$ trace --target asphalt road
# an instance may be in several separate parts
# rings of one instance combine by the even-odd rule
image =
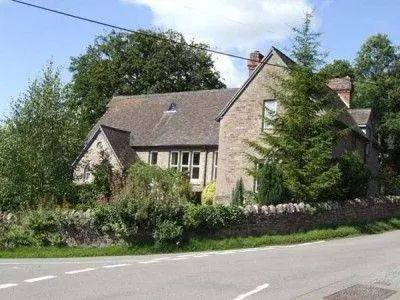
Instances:
[[[400,230],[377,235],[306,244],[226,251],[165,255],[90,258],[62,259],[36,259],[0,260],[0,299],[188,299],[224,299],[228,300],[261,299],[400,299]]]

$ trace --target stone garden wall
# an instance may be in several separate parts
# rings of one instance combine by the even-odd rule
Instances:
[[[393,217],[400,216],[400,196],[386,196],[381,198],[361,199],[355,199],[350,201],[340,202],[329,202],[312,205],[301,203],[292,203],[266,206],[250,205],[243,208],[247,217],[247,223],[242,225],[223,229],[215,235],[220,236],[258,235],[276,233],[282,234],[308,230],[324,227],[331,227],[346,224],[360,224]]]

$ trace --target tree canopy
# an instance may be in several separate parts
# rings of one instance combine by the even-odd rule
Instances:
[[[352,104],[353,107],[372,107],[374,111],[375,121],[374,131],[376,139],[378,139],[387,155],[384,162],[395,166],[399,170],[400,162],[400,87],[400,54],[397,47],[390,40],[386,34],[378,34],[368,38],[366,42],[362,45],[357,55],[355,62],[355,70],[356,74],[354,100]]]
[[[348,76],[353,79],[354,77],[354,69],[349,61],[345,60],[335,60],[331,63],[325,66],[319,71],[320,75],[321,75],[327,79],[336,78],[340,78]]]
[[[53,202],[71,197],[71,164],[79,150],[82,137],[76,115],[68,106],[68,91],[61,83],[58,71],[51,64],[43,70],[41,77],[32,82],[25,93],[13,104],[11,116],[7,119],[1,131],[0,148],[0,209],[15,209],[24,206],[36,205],[38,201]]]
[[[155,32],[147,30],[141,30],[136,33],[120,33],[112,32],[107,35],[98,37],[93,44],[88,47],[86,53],[72,59],[70,70],[73,74],[72,81],[72,89],[74,96],[73,106],[81,111],[83,119],[89,128],[105,112],[106,106],[113,95],[129,95],[153,93],[177,92],[181,91],[224,88],[225,86],[220,79],[220,74],[215,70],[213,61],[210,54],[203,50],[192,46],[200,47],[204,49],[206,45],[193,42],[187,43],[182,34],[171,30],[163,32]]]

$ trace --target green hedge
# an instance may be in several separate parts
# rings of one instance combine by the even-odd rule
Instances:
[[[42,209],[22,212],[10,222],[2,222],[2,231],[0,235],[0,248],[5,249],[23,246],[55,246],[66,245],[82,236],[86,236],[89,241],[98,236],[112,238],[114,243],[122,242],[131,245],[144,242],[151,242],[158,248],[181,244],[190,236],[204,236],[211,235],[222,229],[246,223],[246,216],[243,210],[238,206],[208,205],[195,205],[188,203],[147,201],[140,203],[126,199],[122,199],[114,204],[99,205],[90,211],[63,211],[59,209]],[[80,243],[76,240],[75,245]]]

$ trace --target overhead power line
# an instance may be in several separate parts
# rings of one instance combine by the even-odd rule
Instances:
[[[155,39],[166,41],[175,44],[184,44],[189,47],[208,52],[229,57],[242,60],[256,62],[260,62],[255,60],[238,55],[217,50],[207,47],[203,47],[196,45],[185,43],[171,39],[159,36],[143,31],[134,30],[124,27],[107,23],[92,19],[69,13],[61,11],[38,5],[18,0],[10,0],[13,2],[34,8],[53,13],[84,21],[111,28],[119,30],[137,34],[149,37]],[[264,63],[263,64],[284,68],[284,66],[270,63]]]

